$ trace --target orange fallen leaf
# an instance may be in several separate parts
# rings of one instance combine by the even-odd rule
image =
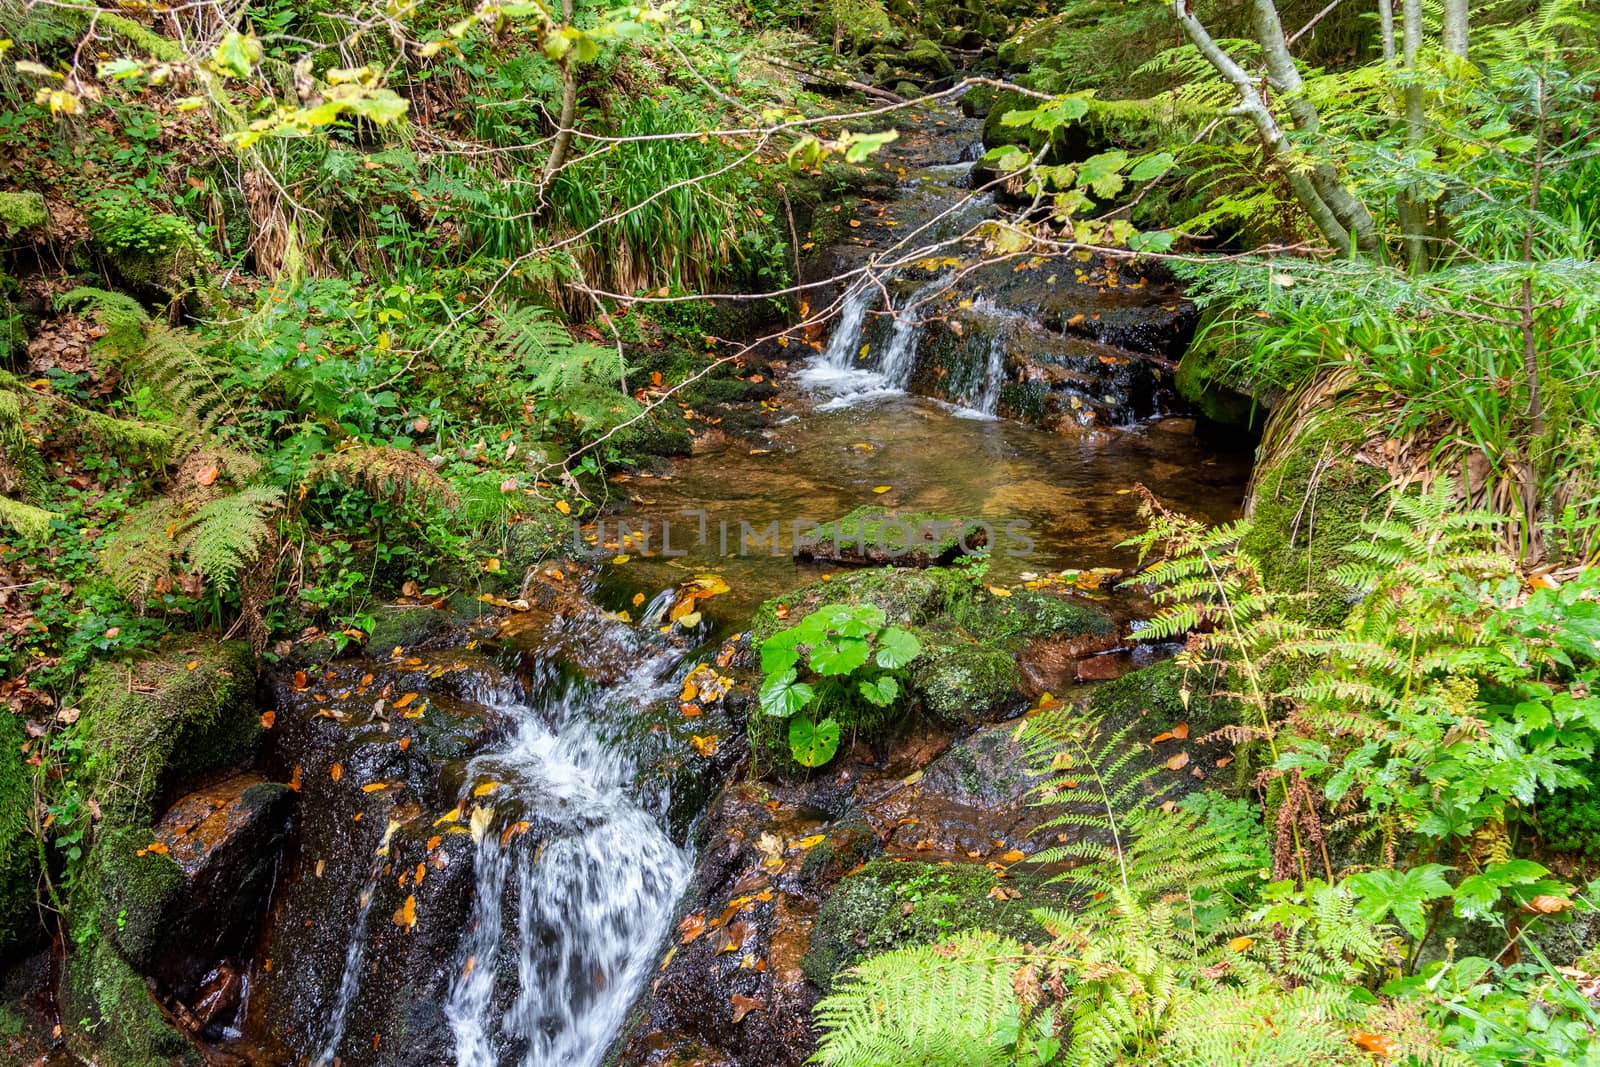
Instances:
[[[1235,760],[1233,756],[1219,757],[1215,762],[1216,768],[1225,768]]]
[[[695,717],[701,715],[704,710],[699,704],[685,702],[680,704],[680,713],[686,717]]]
[[[428,839],[425,845],[426,849],[431,851],[439,846],[443,840],[442,835],[434,835]]]
[[[1025,859],[1025,853],[1016,849],[1011,849],[1006,852],[1000,857],[1002,861],[1009,864],[1020,862]]]
[[[261,725],[263,729],[272,729],[275,723],[275,711],[269,710],[262,712],[260,719]]]
[[[1189,724],[1186,722],[1181,722],[1174,727],[1172,733],[1173,737],[1181,740],[1189,738]]]
[[[715,754],[719,739],[717,735],[692,735],[691,740],[691,745],[698,754],[708,757]]]
[[[1151,745],[1159,744],[1166,741],[1174,739],[1175,735],[1173,732],[1167,731],[1154,736],[1151,740]]]
[[[759,1011],[766,1007],[765,1001],[757,998],[746,997],[738,994],[734,994],[730,996],[733,1009],[732,1024],[739,1024],[745,1016],[752,1011]]]
[[[200,469],[195,476],[195,483],[201,486],[209,486],[216,482],[219,474],[218,467],[214,464],[210,464]]]
[[[1238,952],[1243,952],[1252,946],[1256,940],[1252,937],[1248,936],[1240,936],[1232,939],[1228,942],[1228,946],[1231,951]]]
[[[1366,1032],[1357,1032],[1352,1035],[1352,1040],[1358,1047],[1385,1057],[1393,1056],[1397,1050],[1397,1046],[1393,1039],[1385,1035]]]
[[[403,737],[398,740],[397,745],[401,751],[405,751],[409,748],[411,741],[411,737]]]
[[[145,847],[136,850],[136,855],[141,857],[147,854],[164,855],[169,854],[169,849],[167,845],[159,840]]]
[[[416,900],[415,895],[411,893],[393,915],[393,922],[398,926],[409,931],[416,924]]]
[[[307,676],[304,670],[297,670],[293,676],[294,688],[299,689],[305,689],[307,685]]]
[[[287,784],[290,789],[296,792],[301,790],[302,767],[298,763],[294,768],[290,779]]]
[[[569,504],[564,500],[558,500],[555,505],[558,511],[564,515],[570,514],[571,508]]]
[[[395,709],[403,709],[413,702],[417,697],[417,692],[407,692],[391,706]]]
[[[343,773],[343,768],[341,763],[336,762],[330,768],[330,776],[333,782],[338,782],[342,779]]]
[[[388,788],[388,783],[379,782],[362,786],[362,791],[368,793],[373,793],[382,791]]]
[[[1176,771],[1188,765],[1190,758],[1187,752],[1180,752],[1167,760],[1165,765],[1168,769]]]
[[[681,935],[681,943],[686,944],[691,943],[703,934],[706,926],[706,920],[703,913],[697,913],[686,917],[678,925],[678,929]]]
[[[1536,914],[1555,914],[1566,910],[1572,906],[1571,901],[1562,897],[1546,894],[1540,894],[1530,899],[1522,906],[1522,910]]]

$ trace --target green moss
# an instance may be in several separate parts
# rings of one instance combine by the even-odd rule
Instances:
[[[93,669],[85,682],[77,731],[87,756],[82,774],[90,797],[100,804],[102,830],[151,822],[159,799],[181,781],[236,765],[250,755],[262,731],[254,702],[255,675],[253,658],[245,644],[232,642],[158,654],[129,667],[107,663]]]
[[[1179,722],[1190,722],[1191,736],[1197,737],[1218,727],[1238,721],[1240,708],[1235,700],[1213,695],[1214,679],[1210,672],[1189,670],[1173,660],[1166,660],[1096,686],[1088,700],[1089,713],[1113,729],[1130,722],[1143,722],[1151,733],[1167,730]],[[1186,706],[1183,695],[1185,688],[1190,692]]]
[[[43,195],[35,192],[0,192],[0,224],[13,232],[42,226],[49,222]]]
[[[43,932],[38,921],[36,894],[39,873],[37,843],[29,828],[27,814],[34,806],[32,777],[21,750],[26,738],[20,720],[8,711],[0,711],[0,955],[9,958],[19,949],[37,941]]]
[[[1044,933],[1030,914],[1031,909],[1058,902],[1054,891],[1023,879],[1007,879],[1006,886],[1022,893],[1018,899],[996,900],[988,895],[998,883],[993,871],[976,864],[948,865],[877,860],[844,878],[819,911],[802,969],[807,979],[827,992],[836,974],[866,957],[901,946],[931,943],[970,929],[991,930],[1023,940],[1038,940]]]
[[[125,960],[137,970],[148,971],[163,948],[162,931],[170,927],[170,910],[184,883],[179,865],[169,856],[141,850],[155,838],[148,827],[129,827],[102,834],[94,847],[93,860],[95,867],[75,897],[94,898],[83,902],[96,910],[94,931],[111,938]]]
[[[1103,614],[1051,593],[1020,588],[1009,598],[973,597],[955,612],[956,621],[971,633],[981,635],[986,644],[1014,651],[1020,650],[1033,640],[1046,638],[1111,635],[1115,628]]]
[[[204,1062],[190,1042],[168,1024],[153,1000],[145,980],[118,954],[107,938],[91,938],[70,955],[64,966],[59,993],[63,1024],[70,1048],[79,1056],[105,1067],[172,1067],[177,1064],[197,1067]]]
[[[1347,591],[1332,580],[1331,571],[1348,560],[1343,547],[1365,538],[1361,527],[1373,502],[1390,479],[1381,469],[1351,461],[1344,455],[1350,443],[1366,439],[1366,430],[1354,418],[1333,419],[1295,443],[1282,456],[1257,469],[1252,492],[1252,528],[1242,545],[1259,563],[1268,588],[1303,595],[1304,599],[1291,603],[1290,611],[1317,625],[1338,626],[1351,609]]]
[[[1006,651],[976,643],[938,643],[938,639],[924,632],[924,653],[913,663],[910,687],[919,699],[924,710],[946,725],[954,727],[969,726],[1001,716],[1008,705],[1020,700],[1017,665],[1013,656]]]
[[[986,544],[986,536],[977,520],[943,513],[915,513],[895,512],[878,506],[862,506],[838,519],[823,525],[813,534],[818,558],[870,558],[925,566],[935,562],[946,563]],[[926,532],[932,539],[924,539]]]

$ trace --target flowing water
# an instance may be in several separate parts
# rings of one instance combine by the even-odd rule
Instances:
[[[830,567],[795,560],[788,536],[800,524],[824,523],[862,505],[981,518],[991,529],[990,581],[1008,585],[1032,572],[1132,563],[1120,541],[1141,527],[1135,483],[1143,483],[1172,504],[1209,521],[1233,516],[1249,470],[1249,453],[1212,447],[1188,420],[1175,419],[1086,434],[1053,434],[995,418],[1007,364],[1006,337],[997,333],[960,381],[946,383],[947,402],[909,396],[926,324],[918,308],[943,296],[955,278],[941,262],[901,277],[862,279],[840,296],[839,313],[826,348],[790,372],[798,392],[758,446],[728,439],[704,448],[666,472],[620,474],[613,479],[628,499],[594,534],[596,542],[622,541],[619,521],[644,537],[603,567],[602,596],[632,604],[634,592],[670,589],[698,571],[725,575],[732,590],[705,603],[716,622],[738,625],[762,600],[825,574]],[[637,626],[595,612],[558,614],[548,633],[524,653],[523,684],[455,693],[462,705],[477,705],[511,724],[450,772],[443,798],[461,797],[455,862],[471,863],[454,920],[409,968],[428,981],[441,1049],[457,1067],[598,1067],[649,977],[693,860],[667,831],[666,787],[642,788],[636,758],[617,738],[639,721],[644,708],[677,692],[681,655],[658,640],[669,593],[640,610]],[[343,966],[324,950],[320,972],[313,964],[284,958],[280,1001],[310,995],[314,1018],[298,1038],[282,1039],[308,1053],[295,1061],[330,1066],[388,1062],[380,1052],[373,1007],[363,1000],[400,999],[375,988],[385,954],[424,942],[386,921],[397,893],[380,879],[392,848],[416,866],[417,895],[426,909],[443,874],[423,885],[418,854],[437,860],[439,839],[419,803],[397,837],[393,821],[367,873],[364,859],[349,874],[338,921]],[[904,218],[924,239],[960,235],[991,203],[963,192],[969,165],[945,161],[913,169],[902,187]],[[315,852],[332,849],[355,825],[347,808],[326,816],[344,828],[307,834],[302,873]],[[388,751],[390,722],[359,721]],[[616,670],[572,671],[571,658],[604,660]],[[295,883],[286,885],[280,908],[294,908]],[[315,985],[332,1004],[316,1004],[314,995],[294,993]],[[353,666],[392,675],[395,664]],[[310,780],[327,782],[327,763]]]
[[[525,716],[509,744],[472,761],[470,780],[501,785],[492,792],[498,806],[513,801],[521,820],[481,833],[476,848],[472,919],[446,1006],[457,1067],[490,1067],[509,1062],[531,1067],[591,1067],[598,1064],[649,969],[690,870],[688,855],[666,835],[656,816],[633,795],[634,766],[622,750],[603,741],[596,729],[615,708],[638,705],[667,692],[672,656],[646,656],[622,683],[597,690],[555,686],[555,696]],[[515,958],[515,995],[508,1009],[496,1007],[502,954]],[[544,844],[529,843],[533,835],[515,832],[522,821],[548,828]]]

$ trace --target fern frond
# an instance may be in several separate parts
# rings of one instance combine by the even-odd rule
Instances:
[[[1027,964],[1033,954],[1018,943],[992,934],[979,932],[963,935],[943,944],[895,950],[873,958],[839,976],[832,994],[818,1004],[814,1018],[822,1033],[814,1063],[842,1067],[902,1067],[908,1063],[933,1067],[1001,1067],[1013,1063],[1018,1030],[1025,1029],[1026,1017],[1013,985],[1013,974]]]
[[[272,537],[272,517],[284,500],[282,490],[269,486],[254,486],[210,502],[199,509],[188,529],[185,548],[192,565],[211,582],[226,586],[234,585],[242,569],[256,559],[262,546]]]
[[[400,503],[410,502],[423,507],[454,507],[460,502],[457,494],[421,453],[410,450],[353,443],[318,463],[307,472],[302,485],[302,495],[321,482],[331,480],[355,482],[374,497]]]

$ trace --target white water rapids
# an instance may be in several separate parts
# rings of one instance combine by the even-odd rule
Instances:
[[[476,847],[474,907],[445,1009],[455,1039],[456,1067],[596,1067],[644,981],[690,872],[690,855],[673,843],[632,790],[635,768],[625,753],[603,742],[596,729],[614,709],[636,707],[667,690],[671,658],[643,658],[622,683],[593,690],[559,686],[543,708],[527,710],[509,743],[471,761],[470,781],[502,783],[492,796],[503,807],[511,790],[522,816],[541,831],[555,824],[542,846],[533,833],[502,838],[498,828],[482,835]],[[497,986],[514,972],[516,995],[508,1008],[497,1007]]]

